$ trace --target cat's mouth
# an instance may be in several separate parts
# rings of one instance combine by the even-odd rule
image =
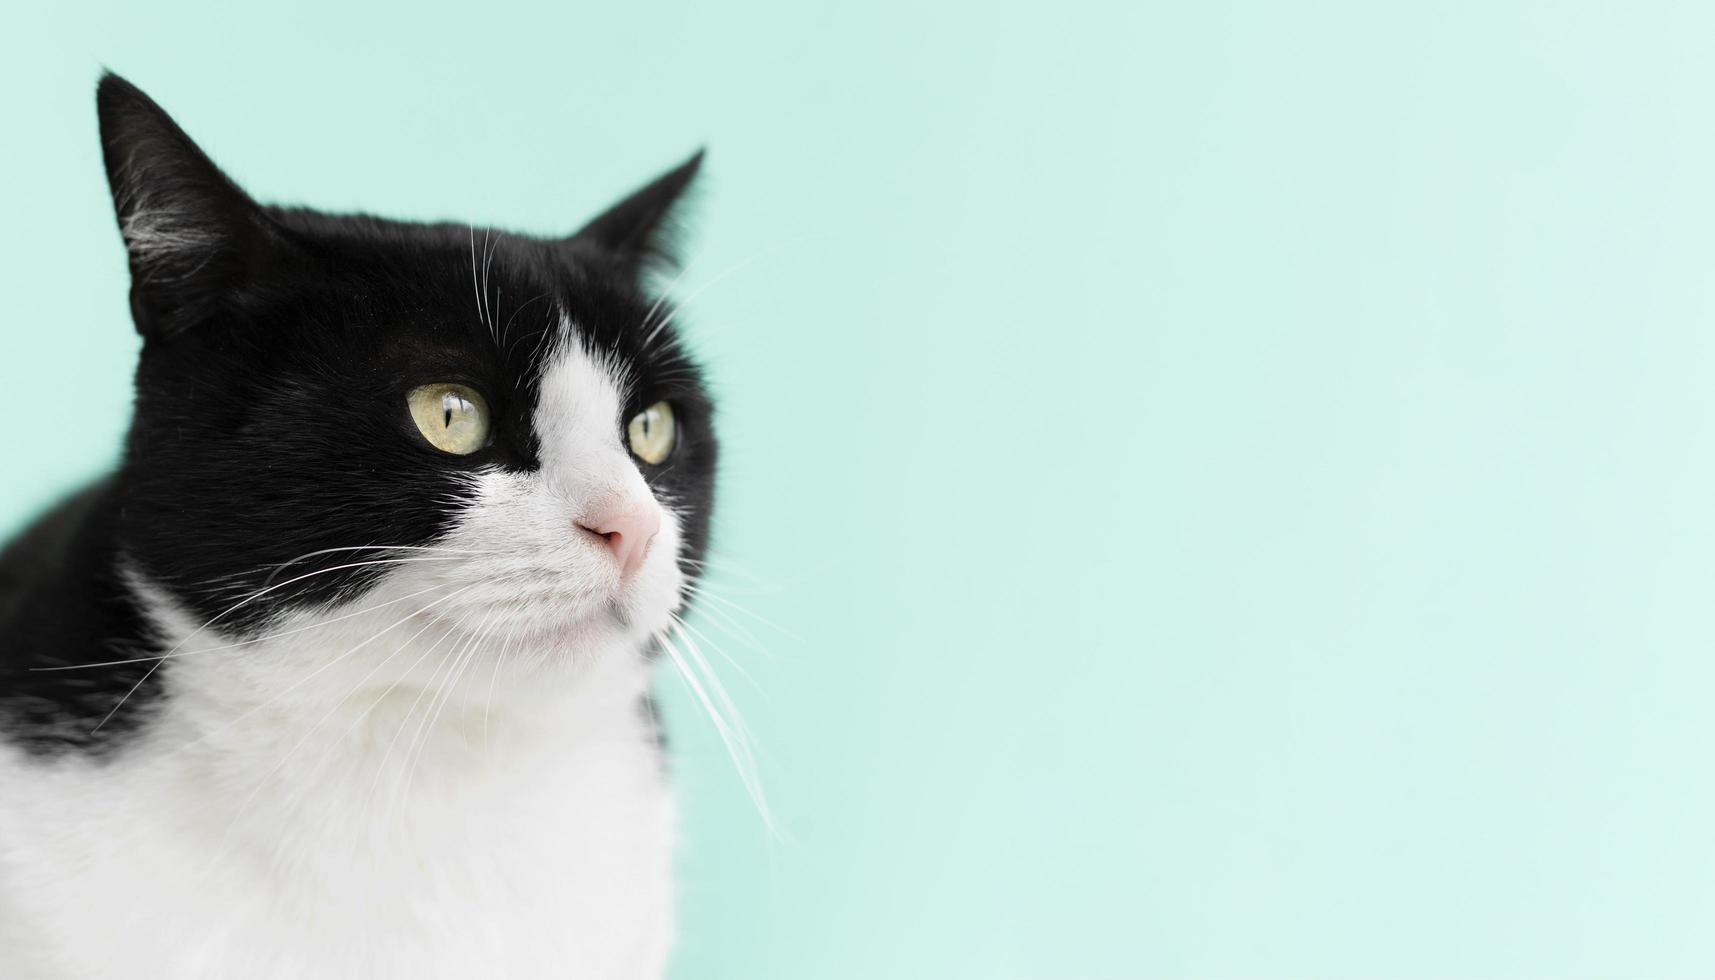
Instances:
[[[652,603],[639,604],[627,590],[616,590],[599,598],[576,592],[552,592],[525,597],[515,596],[464,605],[447,613],[462,631],[498,636],[522,648],[564,648],[590,645],[626,636],[646,634],[664,626],[670,618],[670,611],[654,612]]]

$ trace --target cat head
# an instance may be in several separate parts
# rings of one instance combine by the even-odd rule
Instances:
[[[574,649],[661,631],[694,576],[707,541],[716,452],[710,399],[664,304],[646,292],[646,277],[671,262],[673,214],[700,167],[700,152],[564,238],[538,238],[457,224],[420,224],[260,205],[230,180],[152,100],[124,80],[108,74],[97,91],[105,163],[132,273],[131,310],[142,339],[134,416],[121,469],[120,547],[135,577],[209,635],[251,640],[338,619],[435,620],[444,629],[503,641]]]

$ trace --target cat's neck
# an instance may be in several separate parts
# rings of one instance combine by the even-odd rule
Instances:
[[[243,642],[170,615],[158,615],[170,642],[163,668],[166,697],[143,743],[126,752],[137,766],[136,785],[142,793],[194,794],[200,811],[188,817],[226,837],[268,846],[283,838],[348,837],[366,819],[392,832],[402,825],[459,824],[461,806],[477,811],[552,783],[577,796],[581,785],[609,776],[605,752],[616,746],[653,754],[655,733],[646,709],[649,669],[642,645],[615,643],[596,649],[572,649],[551,639],[516,644],[442,631],[436,625],[378,633],[386,623],[355,618],[325,628],[277,630],[278,638]]]

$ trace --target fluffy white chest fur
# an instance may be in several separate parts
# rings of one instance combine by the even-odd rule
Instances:
[[[188,653],[174,664],[170,714],[140,741],[112,760],[45,763],[0,753],[0,975],[11,980],[110,978],[654,977],[662,971],[671,933],[671,806],[650,724],[639,709],[647,671],[638,651],[612,648],[569,679],[534,692],[483,675],[466,698],[440,698],[426,687],[360,688],[331,711],[306,712],[297,691],[238,690],[215,658]],[[305,650],[248,650],[254,661],[289,663],[300,678]],[[432,629],[388,651],[410,658],[449,636]]]

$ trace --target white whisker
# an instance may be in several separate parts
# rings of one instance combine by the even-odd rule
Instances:
[[[687,582],[683,587],[689,592],[697,597],[718,603],[736,612],[747,616],[793,640],[802,640],[796,634],[747,608],[712,591],[706,584]]]
[[[35,668],[30,670],[46,672],[78,670],[197,656],[236,649],[259,644],[276,639],[326,627],[331,624],[351,619],[382,608],[400,603],[447,586],[440,584],[354,611],[291,629],[269,633],[231,643],[170,654],[82,664]]]
[[[769,832],[777,837],[781,835],[762,788],[748,733],[739,719],[728,720],[717,706],[715,698],[710,698],[709,689],[714,689],[720,701],[730,706],[730,700],[712,674],[706,674],[710,684],[706,687],[664,631],[656,636],[689,688],[704,708],[726,748],[740,779]],[[679,638],[685,642],[687,651],[695,646],[687,635],[680,631]]]
[[[687,631],[720,656],[735,669],[739,672],[742,677],[760,692],[762,690],[748,670],[713,640],[677,614],[669,614],[673,623]]]

